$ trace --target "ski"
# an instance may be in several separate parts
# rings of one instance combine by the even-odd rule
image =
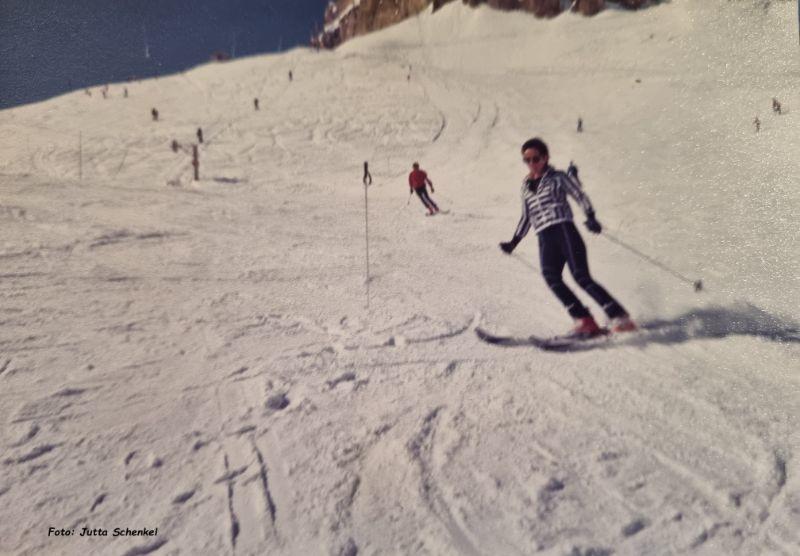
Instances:
[[[607,329],[601,329],[601,333],[588,337],[583,337],[572,335],[541,337],[533,335],[527,336],[496,335],[478,327],[474,330],[479,339],[487,343],[503,347],[535,347],[542,350],[560,352],[581,351],[605,345],[609,341],[610,333]]]

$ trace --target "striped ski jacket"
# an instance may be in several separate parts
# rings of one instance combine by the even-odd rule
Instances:
[[[574,220],[566,195],[572,196],[581,206],[585,213],[594,212],[591,203],[587,195],[583,191],[579,182],[564,172],[548,167],[534,191],[530,186],[528,177],[523,182],[521,191],[522,203],[522,215],[515,232],[513,241],[517,243],[528,233],[531,227],[538,233],[555,224]]]

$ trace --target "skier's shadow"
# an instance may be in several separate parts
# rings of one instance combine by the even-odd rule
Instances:
[[[713,307],[691,310],[673,319],[647,321],[639,324],[642,333],[631,337],[630,343],[634,345],[655,343],[664,344],[679,344],[693,339],[704,338],[718,339],[736,335],[756,337],[779,343],[800,343],[800,325],[786,321],[750,304],[734,307]]]

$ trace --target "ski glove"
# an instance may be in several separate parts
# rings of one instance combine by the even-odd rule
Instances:
[[[576,167],[572,161],[571,161],[569,166],[567,170],[567,174],[572,177],[578,179],[578,170],[577,165]]]
[[[586,214],[587,218],[585,225],[589,231],[595,234],[599,234],[603,230],[601,225],[596,219],[593,211]]]
[[[517,245],[519,241],[515,239],[510,240],[512,241],[506,242],[501,242],[499,245],[502,251],[507,254],[511,254]]]

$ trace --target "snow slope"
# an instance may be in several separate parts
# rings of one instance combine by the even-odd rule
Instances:
[[[2,554],[754,554],[800,553],[798,265],[798,58],[794,7],[788,2],[675,0],[640,12],[607,11],[591,19],[565,14],[551,21],[453,4],[327,52],[297,51],[201,67],[167,78],[111,87],[108,99],[78,92],[0,113],[0,531]],[[539,277],[535,237],[529,236],[510,258],[496,244],[510,238],[519,217],[520,143],[536,134],[546,139],[558,168],[574,159],[606,231],[689,279],[704,279],[703,293],[605,238],[585,235],[594,274],[635,316],[645,330],[592,350],[563,354],[492,347],[475,339],[476,324],[518,334],[563,332],[571,323]],[[408,203],[406,176],[415,159],[429,172],[445,215],[426,219],[417,198]],[[192,182],[189,157],[169,150],[171,139],[190,144],[199,125],[204,131],[199,182]],[[362,163],[369,160],[370,300],[366,309]],[[79,537],[82,528],[159,528],[157,537]],[[75,537],[48,536],[48,527],[75,529]],[[773,95],[783,103],[784,116],[770,114]],[[586,132],[574,132],[580,114]]]

